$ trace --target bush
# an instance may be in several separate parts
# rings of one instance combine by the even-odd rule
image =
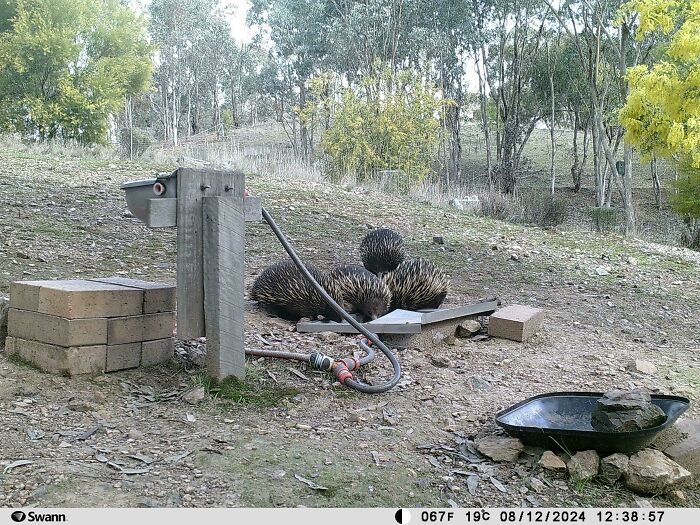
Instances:
[[[599,232],[608,232],[617,230],[619,226],[619,219],[617,210],[607,207],[592,207],[589,211],[592,221],[594,229]]]
[[[497,220],[512,222],[517,222],[522,214],[519,204],[512,198],[500,193],[485,193],[479,195],[479,211],[478,215]]]
[[[696,251],[700,251],[700,224],[692,224],[686,226],[681,235],[680,242],[682,246],[689,248]]]
[[[133,159],[141,157],[145,152],[154,142],[154,138],[147,131],[137,128],[124,128],[121,129],[119,138],[120,142],[120,147],[123,155],[127,158]]]
[[[560,225],[566,220],[567,214],[567,203],[564,198],[544,192],[527,191],[520,194],[519,198],[520,206],[522,210],[522,223],[536,225],[542,227],[554,227]]]
[[[439,98],[437,88],[423,83],[414,73],[402,72],[395,74],[388,70],[376,77],[364,77],[358,89],[345,89],[333,114],[331,127],[326,131],[322,139],[324,153],[328,156],[328,176],[333,180],[340,180],[352,174],[360,184],[368,180],[377,181],[381,171],[403,172],[408,180],[402,183],[401,192],[407,192],[410,187],[419,184],[431,170],[441,141],[440,113],[448,102]]]

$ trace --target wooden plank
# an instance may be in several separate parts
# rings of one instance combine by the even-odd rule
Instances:
[[[148,226],[154,228],[169,227],[173,227],[177,225],[177,198],[154,198],[147,201],[147,214],[144,222]],[[258,222],[262,221],[262,206],[260,197],[249,196],[244,198],[245,212],[245,222]]]
[[[153,228],[170,227],[176,226],[177,222],[177,198],[154,198],[148,200],[147,205],[145,223],[148,226]]]
[[[204,295],[207,342],[206,362],[208,374],[219,382],[232,375],[242,379],[245,375],[244,316],[244,242],[245,238],[243,193],[228,197],[204,197],[203,202]]]
[[[244,174],[240,172],[179,168],[177,174],[177,338],[182,339],[194,339],[205,335],[204,300],[202,204],[204,196],[243,196],[245,180]]]

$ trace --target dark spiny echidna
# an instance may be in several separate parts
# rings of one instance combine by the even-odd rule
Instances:
[[[403,262],[406,256],[406,248],[402,237],[396,232],[392,230],[384,228],[371,230],[365,237],[361,243],[360,248],[360,255],[365,268],[375,274],[380,275],[395,269]]]
[[[345,304],[351,313],[359,313],[364,317],[363,321],[370,321],[382,316],[388,311],[391,299],[391,294],[388,288],[381,279],[360,265],[347,265],[334,268],[327,276],[327,282],[333,283],[340,289]]]
[[[384,275],[383,280],[387,285],[392,295],[391,310],[398,309],[417,310],[421,309],[438,308],[444,300],[448,292],[449,281],[446,275],[427,259],[419,258],[403,261],[395,270]]]
[[[314,319],[320,315],[335,320],[340,320],[340,316],[332,309],[299,270],[293,261],[285,260],[274,264],[266,268],[256,279],[251,289],[250,298],[257,301],[269,311],[283,318],[293,321],[297,321],[301,318],[306,317]],[[342,293],[335,283],[328,282],[325,274],[308,264],[307,268],[316,281],[320,283],[331,297],[343,307]]]

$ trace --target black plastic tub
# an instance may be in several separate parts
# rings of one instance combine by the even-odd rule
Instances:
[[[663,410],[667,417],[663,424],[639,431],[611,433],[594,430],[591,425],[591,413],[596,402],[604,394],[587,392],[556,392],[532,397],[514,405],[496,414],[495,421],[510,435],[518,438],[525,444],[568,451],[593,450],[603,453],[633,453],[650,445],[660,432],[671,426],[688,407],[690,402],[687,398],[667,395],[651,395],[652,402]]]

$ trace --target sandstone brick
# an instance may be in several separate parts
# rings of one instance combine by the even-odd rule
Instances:
[[[12,307],[9,312],[8,334],[19,338],[47,343],[65,347],[94,345],[107,343],[107,318],[70,319],[18,309]]]
[[[145,367],[160,364],[168,361],[172,359],[174,355],[174,338],[171,337],[152,341],[145,341],[142,343],[141,366]]]
[[[175,319],[173,312],[111,318],[108,320],[107,339],[108,344],[119,344],[160,339],[172,336],[174,327]]]
[[[47,281],[17,281],[10,284],[10,307],[32,311],[38,311],[39,297],[39,291],[42,283]]]
[[[120,277],[108,277],[104,278],[90,279],[93,281],[124,286],[143,290],[143,313],[157,313],[174,311],[176,307],[176,286],[163,283],[152,282]]]
[[[141,314],[143,306],[143,290],[105,283],[82,280],[56,280],[54,281],[28,281],[12,283],[11,292],[11,307],[48,314],[71,319],[120,316]],[[13,295],[17,296],[16,300]]]
[[[105,372],[109,372],[138,367],[141,361],[141,342],[131,343],[113,345],[108,345],[106,349],[106,361]]]
[[[530,337],[541,327],[544,320],[544,311],[540,309],[519,305],[511,305],[497,311],[489,317],[489,335],[521,342],[526,340]]]
[[[72,376],[82,374],[104,372],[106,360],[106,345],[96,345],[73,347],[65,347],[17,338],[13,340],[13,352],[24,360],[32,363],[44,371],[56,374]]]

